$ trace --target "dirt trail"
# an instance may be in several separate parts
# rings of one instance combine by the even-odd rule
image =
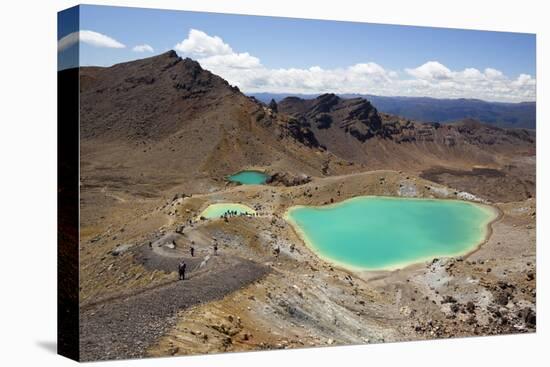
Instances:
[[[188,308],[194,305],[220,299],[231,292],[249,284],[263,276],[270,270],[266,267],[250,261],[238,258],[231,258],[227,265],[213,272],[202,272],[195,275],[191,272],[189,280],[174,282],[139,294],[92,306],[82,311],[80,320],[81,346],[81,361],[136,358],[143,357],[148,347],[175,325],[178,311]]]
[[[107,187],[105,185],[100,191],[105,194],[106,197],[110,197],[118,201],[124,203],[128,201],[124,198],[120,196],[113,193],[107,191]]]

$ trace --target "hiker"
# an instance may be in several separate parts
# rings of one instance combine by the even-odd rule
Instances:
[[[182,260],[178,267],[179,276],[179,280],[184,280],[185,278],[186,263]]]
[[[214,250],[214,255],[217,255],[218,247],[217,243],[214,243],[214,248],[213,246]]]
[[[280,252],[280,248],[278,245],[277,247],[274,251],[274,252],[277,258],[279,256]]]
[[[194,256],[194,252],[195,250],[193,246],[191,246],[190,249],[190,253],[193,258]]]

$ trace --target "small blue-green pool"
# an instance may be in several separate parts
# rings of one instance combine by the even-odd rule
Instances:
[[[319,256],[327,261],[356,270],[378,270],[402,268],[413,263],[430,260],[437,257],[458,256],[472,251],[486,239],[490,230],[490,224],[497,216],[497,210],[491,207],[457,200],[414,199],[363,196],[347,200],[336,204],[319,207],[296,206],[290,208],[284,216],[293,226],[304,241]]]
[[[245,205],[236,203],[216,203],[208,206],[199,216],[211,219],[215,218],[219,218],[227,214],[232,215],[251,214],[255,214],[256,212],[255,210]]]
[[[244,170],[246,171],[241,171],[228,177],[228,181],[235,182],[245,185],[256,185],[263,184],[268,180],[268,175],[262,172],[253,170]]]

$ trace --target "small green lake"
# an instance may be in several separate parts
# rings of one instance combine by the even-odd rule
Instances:
[[[250,170],[244,170],[246,171],[241,171],[237,173],[227,177],[228,181],[235,182],[245,185],[256,185],[263,184],[268,180],[268,175],[260,171]]]
[[[245,205],[236,203],[215,203],[217,204],[212,204],[207,207],[200,215],[201,217],[210,218],[208,219],[218,218],[222,217],[225,213],[232,212],[237,215],[244,214],[254,214],[257,212],[249,207]]]
[[[380,270],[401,268],[410,264],[447,256],[458,256],[472,251],[486,239],[489,229],[489,225],[497,216],[497,211],[491,207],[458,200],[414,199],[367,196],[361,196],[335,204],[318,207],[297,206],[289,208],[285,216],[309,247],[320,257],[327,261],[356,270]]]

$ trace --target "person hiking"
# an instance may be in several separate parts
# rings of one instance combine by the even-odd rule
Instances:
[[[179,276],[179,280],[185,280],[185,277],[186,263],[182,260],[179,265],[178,268]]]
[[[191,246],[190,249],[190,253],[193,258],[194,256],[194,252],[195,250],[193,246]]]
[[[218,247],[217,243],[214,243],[213,247],[214,249],[214,255],[217,255]]]

